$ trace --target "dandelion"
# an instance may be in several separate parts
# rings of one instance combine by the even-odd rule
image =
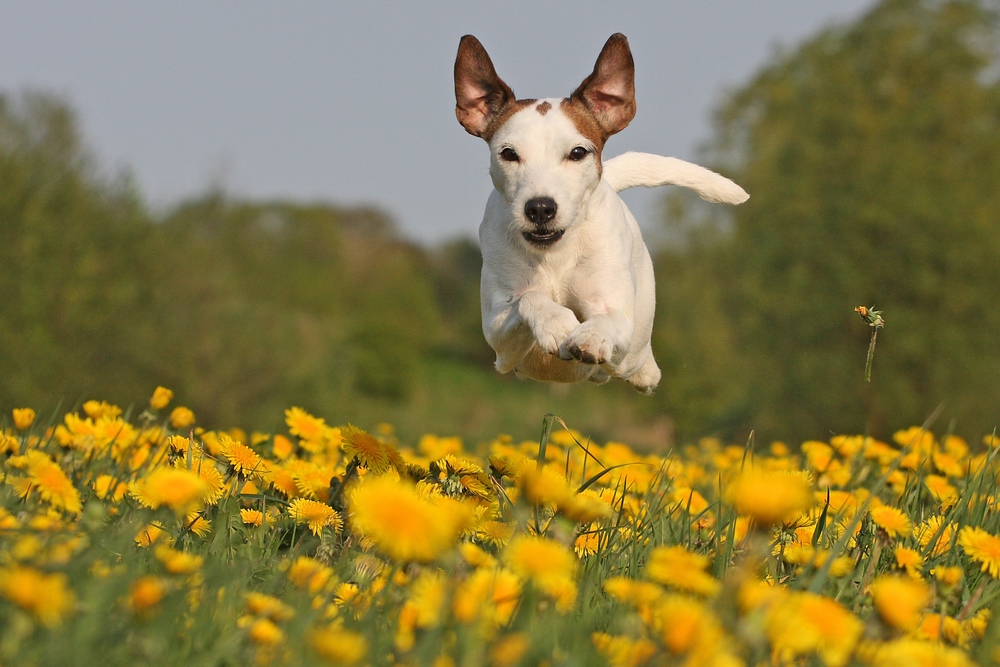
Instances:
[[[947,552],[951,547],[951,543],[957,527],[955,523],[948,523],[942,528],[944,517],[938,515],[930,517],[917,528],[916,535],[919,546],[925,551],[930,550],[930,557],[939,556]]]
[[[875,506],[870,509],[870,516],[875,525],[882,529],[890,537],[894,538],[898,536],[907,537],[912,534],[912,524],[909,519],[902,511],[897,508],[885,505]]]
[[[820,595],[806,592],[790,592],[781,596],[769,607],[765,619],[766,633],[776,654],[786,661],[814,653],[819,655],[825,664],[836,667],[846,664],[863,630],[862,622],[834,600]]]
[[[161,545],[155,549],[154,553],[157,559],[161,561],[168,572],[172,574],[190,574],[196,572],[202,567],[204,560],[203,556],[198,556],[185,552],[174,549],[166,545]]]
[[[963,571],[961,567],[955,566],[939,566],[932,569],[931,573],[943,588],[947,591],[955,588],[962,580]]]
[[[277,598],[272,596],[257,592],[249,592],[244,595],[245,607],[246,613],[254,616],[266,618],[276,622],[281,622],[291,619],[295,614],[294,609]]]
[[[264,520],[264,514],[260,510],[250,509],[240,509],[240,515],[242,523],[253,526],[261,526]]]
[[[23,431],[29,428],[35,420],[36,414],[32,408],[14,408],[12,412],[14,425],[17,430]]]
[[[342,432],[344,453],[350,458],[356,458],[359,465],[376,474],[382,474],[389,469],[390,462],[388,449],[387,445],[368,433],[349,424]]]
[[[309,637],[309,641],[312,648],[323,660],[336,665],[353,665],[362,661],[367,654],[368,650],[367,642],[362,635],[332,625],[325,628],[314,630]]]
[[[23,609],[44,625],[51,627],[57,625],[72,613],[77,599],[69,587],[66,575],[62,573],[45,574],[33,568],[14,565],[0,569],[0,595]]]
[[[920,581],[916,581],[911,578],[892,575],[878,577],[871,585],[871,592],[875,609],[884,621],[890,626],[907,633],[917,627],[922,610],[930,602],[931,592],[927,585]]]
[[[251,478],[262,479],[267,467],[262,458],[249,447],[225,434],[221,434],[219,438],[222,454],[237,473],[245,478]]]
[[[289,514],[296,523],[306,523],[313,534],[318,536],[324,527],[331,526],[337,533],[343,528],[343,523],[338,513],[330,506],[317,501],[301,498],[294,499],[288,509]]]
[[[898,567],[905,570],[911,577],[920,578],[919,570],[923,566],[924,560],[918,551],[907,547],[897,546],[894,551],[894,556]]]
[[[753,469],[745,471],[728,488],[727,498],[741,514],[749,515],[764,527],[789,521],[798,513],[805,511],[812,505],[811,489],[805,477],[801,474]]]
[[[284,641],[285,636],[283,631],[269,619],[265,618],[258,618],[252,622],[248,631],[248,636],[253,643],[265,646],[273,646]]]
[[[638,667],[648,662],[657,652],[656,644],[649,640],[641,638],[636,639],[626,636],[614,636],[601,632],[594,632],[591,637],[592,643],[599,653],[614,667]]]
[[[513,571],[530,579],[539,589],[557,600],[557,609],[567,612],[575,601],[576,596],[575,575],[577,560],[573,552],[563,545],[553,540],[536,536],[522,535],[513,538],[504,552],[504,560]]]
[[[44,501],[49,503],[54,509],[77,514],[82,511],[82,504],[77,489],[63,471],[61,467],[51,459],[48,455],[36,450],[29,450],[26,455],[28,479]]]
[[[995,579],[1000,578],[1000,539],[980,528],[976,527],[966,526],[959,533],[958,542],[966,554],[973,560],[982,564],[981,571],[987,572]]]
[[[311,415],[302,409],[297,407],[293,407],[285,411],[286,420],[290,433],[299,437],[304,440],[315,442],[321,441],[327,428],[323,419],[317,418]]]
[[[278,434],[273,437],[272,450],[275,457],[282,460],[287,459],[294,451],[294,444],[285,436]]]
[[[178,406],[173,409],[170,415],[169,419],[172,427],[176,429],[185,429],[195,423],[195,415],[188,407]]]
[[[139,578],[130,585],[127,606],[134,612],[138,614],[145,614],[151,611],[166,596],[167,586],[164,580],[156,576],[148,575]]]
[[[396,560],[428,562],[434,560],[451,548],[472,519],[472,511],[461,502],[442,497],[428,498],[422,496],[414,485],[385,476],[365,480],[355,485],[349,496],[350,519],[353,529],[361,536],[370,538],[379,550]]]
[[[678,595],[669,595],[657,607],[655,612],[662,642],[669,652],[678,656],[688,656],[687,664],[716,664],[714,658],[720,646],[723,635],[719,622],[701,602]],[[727,661],[718,661],[725,665]]]
[[[103,401],[89,400],[84,403],[82,407],[85,413],[92,419],[96,421],[105,418],[114,419],[118,417],[122,414],[121,408]]]
[[[148,476],[130,485],[130,493],[142,504],[152,509],[162,506],[169,507],[179,514],[187,514],[191,509],[200,507],[213,490],[197,473],[184,469],[164,467],[154,469]]]
[[[531,645],[530,637],[525,632],[511,632],[494,641],[489,652],[490,664],[500,667],[514,667],[520,664]]]
[[[705,571],[711,561],[707,557],[689,552],[682,546],[656,547],[650,555],[645,572],[646,577],[652,580],[679,590],[704,595],[712,595],[719,589],[719,582]]]
[[[174,394],[171,390],[161,386],[158,386],[154,391],[149,401],[151,409],[160,410],[167,406],[173,398]]]
[[[289,566],[288,577],[297,587],[306,589],[311,593],[316,593],[328,584],[334,575],[333,569],[310,557],[300,556]]]

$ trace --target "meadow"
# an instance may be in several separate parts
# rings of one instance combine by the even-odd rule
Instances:
[[[97,399],[45,421],[30,406],[12,411],[0,436],[0,665],[614,665],[972,665],[1000,661],[1000,626],[990,610],[1000,590],[1000,522],[995,511],[999,440],[972,442],[922,426],[899,431],[888,442],[853,434],[800,443],[728,443],[708,438],[659,455],[639,453],[624,442],[594,443],[550,415],[539,438],[521,442],[502,435],[477,449],[456,438],[426,434],[415,442],[400,442],[386,423],[369,433],[350,425],[333,426],[297,407],[288,408],[280,433],[207,430],[161,386],[144,409],[129,413]]]

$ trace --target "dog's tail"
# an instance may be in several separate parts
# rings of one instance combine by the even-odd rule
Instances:
[[[603,163],[603,178],[617,191],[637,186],[652,187],[667,185],[677,185],[694,190],[701,198],[714,203],[741,204],[750,197],[741,187],[729,179],[707,169],[680,159],[639,152],[627,152]]]

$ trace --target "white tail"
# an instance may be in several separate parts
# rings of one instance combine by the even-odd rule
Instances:
[[[741,187],[729,179],[705,168],[679,159],[640,152],[627,152],[603,163],[603,178],[617,191],[637,186],[652,187],[667,185],[675,185],[688,188],[696,192],[701,198],[714,203],[741,204],[750,197]]]

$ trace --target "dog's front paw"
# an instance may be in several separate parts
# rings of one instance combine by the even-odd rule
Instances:
[[[560,356],[564,359],[575,359],[585,364],[602,364],[611,360],[613,352],[613,344],[604,327],[600,326],[589,321],[581,324],[572,331],[560,347]]]
[[[579,322],[571,311],[566,308],[565,312],[560,312],[537,323],[534,328],[535,338],[538,346],[544,351],[550,354],[562,356],[561,349],[562,344],[566,341],[571,332],[579,327]]]

